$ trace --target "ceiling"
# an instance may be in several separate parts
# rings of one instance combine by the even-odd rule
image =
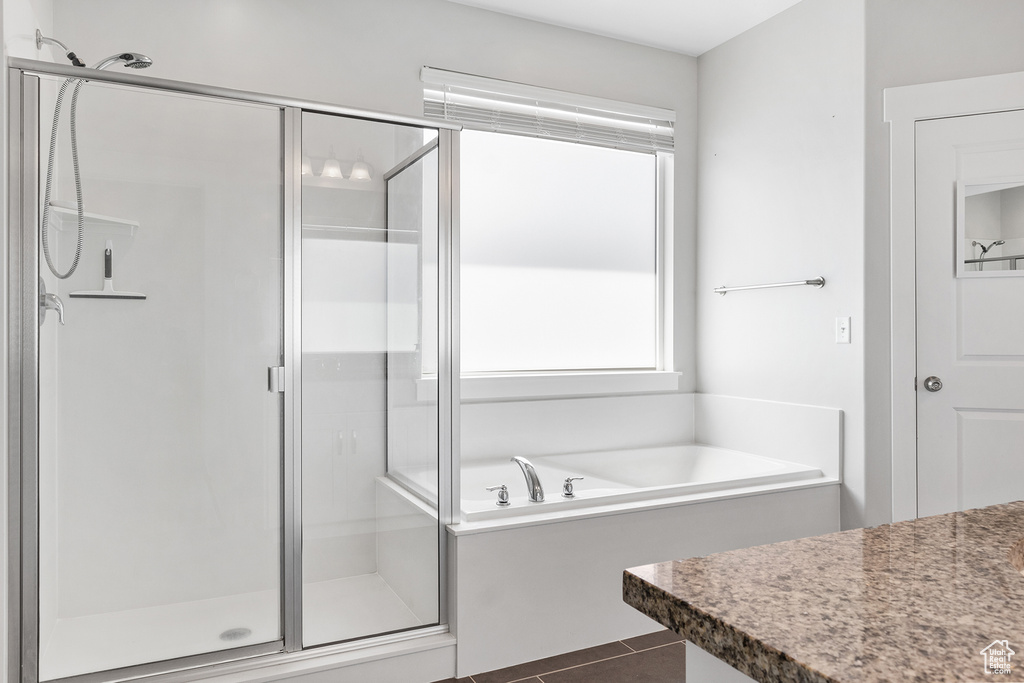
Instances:
[[[800,0],[449,0],[497,12],[690,55],[697,56],[796,4]]]

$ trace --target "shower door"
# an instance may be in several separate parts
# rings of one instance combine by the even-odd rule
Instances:
[[[68,279],[55,278],[41,253],[39,273],[46,290],[63,302],[63,325],[52,309],[38,327],[38,405],[39,679],[45,681],[238,648],[252,654],[282,650],[282,394],[268,391],[268,367],[281,366],[283,298],[282,113],[279,108],[92,82],[84,84],[77,108],[78,166],[86,220],[79,251],[75,176],[65,110],[53,166],[50,217],[45,251],[61,273],[79,257],[78,267]],[[41,128],[49,131],[57,79],[41,78]],[[39,185],[45,186],[49,139],[40,141]]]
[[[301,649],[345,643],[393,643],[399,631],[445,632],[445,524],[451,520],[452,377],[449,236],[452,132],[406,119],[387,120],[338,107],[196,85],[90,72],[75,109],[77,153],[68,130],[68,96],[51,155],[49,134],[59,87],[76,69],[14,59],[9,72],[11,191],[9,362],[9,558],[10,633],[8,679],[21,683],[123,680],[231,662],[231,667],[297,665]]]

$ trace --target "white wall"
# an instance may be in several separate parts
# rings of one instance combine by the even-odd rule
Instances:
[[[528,457],[566,453],[652,447],[692,442],[694,438],[694,398],[692,394],[674,393],[630,396],[604,396],[552,399],[540,401],[495,401],[464,403],[461,408],[462,423],[472,423],[473,429],[462,431],[462,462],[483,459],[509,459],[513,454]],[[520,487],[523,481],[515,465],[508,464],[510,483]],[[556,490],[557,482],[543,482],[550,492]],[[666,410],[674,417],[665,419]]]
[[[696,59],[438,0],[307,0],[285,3],[268,0],[175,0],[98,0],[87,3],[56,0],[56,33],[90,63],[123,49],[147,52],[157,63],[147,73],[163,77],[287,95],[415,116],[422,116],[422,88],[418,71],[424,65],[677,110],[676,225],[677,267],[692,272],[694,229],[694,151]],[[683,391],[694,388],[692,282],[686,276],[676,279],[676,368],[684,373]]]
[[[964,2],[960,0],[866,0],[865,153],[866,204],[864,238],[865,262],[865,327],[871,333],[865,339],[864,410],[866,461],[868,476],[866,523],[873,524],[889,520],[885,513],[891,505],[890,299],[889,128],[882,118],[883,89],[890,87],[979,76],[1024,70],[1024,41],[1020,41],[1020,28],[1024,23],[1024,4],[1016,0],[987,0],[983,2]],[[912,267],[910,263],[894,265],[898,268]],[[913,381],[909,376],[898,381]]]
[[[844,411],[843,525],[857,527],[867,522],[864,449],[863,368],[863,108],[864,20],[862,3],[849,0],[806,0],[700,57],[698,160],[697,336],[699,392],[834,407]],[[828,283],[821,291],[809,287],[714,294],[715,286],[780,282],[820,276]],[[835,316],[852,316],[853,344],[837,345],[834,341]]]
[[[842,458],[843,415],[841,410],[812,406],[696,393],[694,397],[694,430],[696,442],[801,464],[819,469],[825,477],[838,480],[841,474]]]
[[[46,37],[53,37],[53,0],[3,0],[4,54],[8,57],[37,58],[40,53],[35,49],[35,31],[37,27]],[[46,58],[60,59],[67,63],[66,59],[59,49],[49,46],[44,47]]]
[[[882,90],[887,87],[1024,70],[1024,46],[1017,33],[1024,19],[1024,4],[1014,0],[967,3],[956,0],[807,0],[700,57],[698,308],[698,391],[835,406],[845,411],[844,528],[888,522],[891,510],[889,287],[889,130],[882,120]],[[719,284],[797,279],[823,274],[829,282],[822,292],[786,290],[717,297],[708,291]],[[853,345],[832,347],[832,316],[853,315]],[[864,129],[855,131],[858,106]]]

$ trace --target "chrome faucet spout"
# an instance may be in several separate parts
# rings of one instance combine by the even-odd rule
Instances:
[[[532,502],[544,502],[544,492],[539,478],[533,465],[527,459],[520,456],[515,456],[510,459],[519,465],[525,477],[528,491],[529,500]]]

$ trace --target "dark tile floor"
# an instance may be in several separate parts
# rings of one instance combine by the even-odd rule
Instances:
[[[685,650],[681,638],[672,631],[665,630],[655,633],[586,649],[458,679],[448,679],[437,683],[680,683],[685,683]]]

